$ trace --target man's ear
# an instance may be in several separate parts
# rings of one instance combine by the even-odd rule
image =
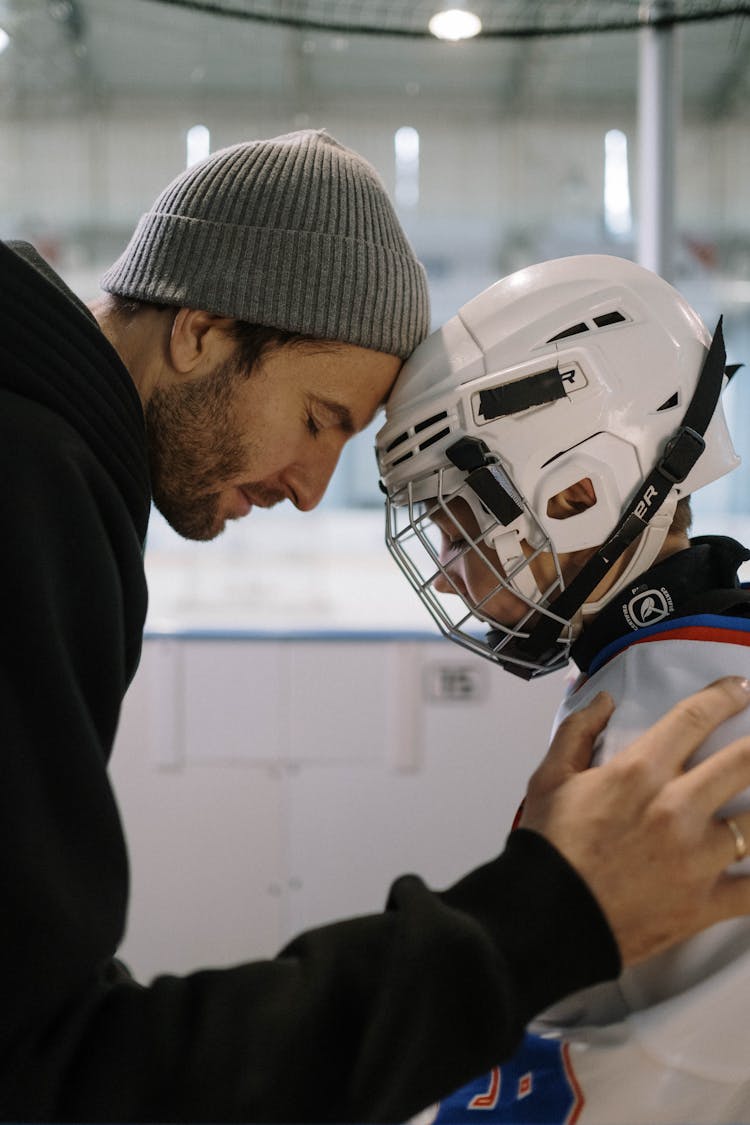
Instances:
[[[182,307],[176,313],[173,320],[168,344],[170,361],[175,371],[183,375],[199,375],[204,369],[211,369],[228,357],[234,346],[226,330],[232,323],[231,319],[204,311]]]
[[[549,500],[547,508],[547,516],[556,519],[565,519],[584,511],[596,504],[596,494],[590,478],[583,478],[554,496]]]

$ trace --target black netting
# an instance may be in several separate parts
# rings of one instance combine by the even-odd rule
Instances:
[[[750,14],[750,0],[653,0],[649,3],[642,0],[470,0],[465,6],[482,19],[482,38],[522,38],[631,30],[647,25],[681,24]],[[438,9],[463,6],[450,0],[151,0],[157,3],[228,17],[309,30],[321,30],[352,34],[387,35],[417,38],[429,36],[428,21]]]

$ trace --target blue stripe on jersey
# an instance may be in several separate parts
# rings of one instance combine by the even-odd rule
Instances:
[[[693,627],[711,628],[727,632],[750,632],[750,619],[713,614],[702,614],[666,620],[634,631],[610,643],[599,652],[590,665],[588,675],[592,675],[615,655],[636,642],[662,634],[666,635],[676,630]]]

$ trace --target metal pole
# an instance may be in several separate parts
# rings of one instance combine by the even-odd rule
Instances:
[[[637,256],[640,263],[668,280],[673,281],[675,230],[675,151],[678,126],[681,85],[676,33],[673,25],[647,22],[640,30],[639,59],[638,133],[639,165],[639,204]],[[653,0],[642,8],[646,21],[662,19],[671,13],[671,0]]]

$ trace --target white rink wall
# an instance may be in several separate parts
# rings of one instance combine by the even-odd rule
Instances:
[[[392,879],[413,870],[440,887],[500,852],[532,768],[544,749],[562,683],[560,674],[527,685],[445,640],[426,636],[281,639],[226,635],[200,638],[153,636],[146,640],[142,664],[126,701],[111,770],[131,851],[132,895],[127,935],[121,954],[139,979],[272,955],[298,931],[336,918],[382,909]]]
[[[441,637],[382,544],[382,513],[333,510],[302,514],[282,510],[254,514],[210,545],[185,544],[155,519],[146,560],[151,599],[142,664],[125,702],[111,770],[131,854],[132,896],[127,934],[121,953],[139,979],[272,955],[298,931],[339,917],[382,909],[391,880],[407,871],[417,872],[435,886],[445,885],[501,850],[531,772],[543,752],[567,672],[525,683]],[[750,540],[750,520],[707,513],[696,518],[696,533],[719,532]]]

